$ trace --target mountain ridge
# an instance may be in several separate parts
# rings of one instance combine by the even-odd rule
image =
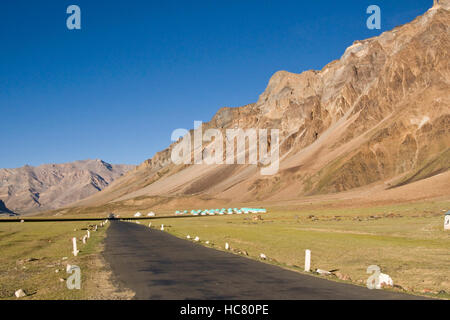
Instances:
[[[93,160],[83,160],[60,164],[44,164],[35,167],[28,165],[19,168],[7,169],[0,169],[0,199],[3,200],[6,206],[15,212],[20,213],[28,213],[53,209],[57,209],[76,201],[80,200],[97,192],[102,190],[114,180],[122,175],[127,171],[135,167],[131,165],[112,165],[100,159]]]
[[[356,41],[344,53],[340,59],[330,62],[321,71],[311,70],[298,74],[279,70],[270,79],[267,87],[256,102],[242,107],[220,109],[209,122],[202,124],[203,132],[209,128],[275,128],[280,130],[280,171],[272,176],[261,176],[254,165],[174,165],[170,159],[171,151],[178,142],[157,153],[103,191],[79,202],[75,206],[98,206],[104,204],[123,207],[140,205],[178,205],[181,199],[193,197],[201,203],[209,203],[213,200],[219,203],[262,201],[285,201],[314,195],[339,193],[379,185],[385,190],[405,182],[412,183],[420,181],[448,171],[450,159],[448,151],[450,147],[450,26],[450,0],[441,0],[423,15],[408,23],[369,39]],[[441,194],[448,195],[448,191],[441,189]]]

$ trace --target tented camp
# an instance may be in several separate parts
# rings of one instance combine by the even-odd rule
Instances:
[[[189,211],[187,210],[177,210],[175,211],[175,215],[181,215],[190,213],[190,214],[195,216],[200,215],[204,216],[209,215],[213,215],[220,214],[218,215],[230,214],[228,215],[237,214],[262,213],[266,213],[267,211],[266,209],[262,208],[231,208],[225,209],[227,208],[223,208],[219,209],[218,208],[214,209],[201,209],[195,210],[193,209]]]

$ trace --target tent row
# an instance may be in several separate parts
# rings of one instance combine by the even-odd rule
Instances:
[[[144,215],[140,212],[136,212],[134,215],[134,217],[141,217]],[[146,215],[149,217],[154,217],[155,215],[155,213],[153,212],[151,212]]]
[[[220,209],[211,209],[189,210],[191,211],[186,210],[180,211],[182,210],[177,210],[175,211],[175,215],[191,214],[192,215],[214,215],[219,214],[217,215],[232,214],[238,214],[259,213],[267,213],[267,210],[263,208],[231,208],[225,209],[227,208],[224,208]]]

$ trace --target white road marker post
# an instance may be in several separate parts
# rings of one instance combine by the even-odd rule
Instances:
[[[90,232],[91,231],[87,230],[87,238],[90,238]]]
[[[86,240],[87,236],[85,234],[82,239],[83,244],[86,244]]]
[[[161,227],[161,231],[164,231],[164,224],[162,224]]]
[[[306,251],[305,249],[305,266],[304,271],[306,272],[310,272],[311,260],[311,252],[308,248]]]
[[[230,249],[230,247],[228,243],[225,243],[225,249],[228,250]]]
[[[72,238],[73,246],[73,252],[74,256],[78,256],[77,255],[79,252],[79,250],[77,250],[77,242],[76,244],[77,240],[76,237],[74,237]]]

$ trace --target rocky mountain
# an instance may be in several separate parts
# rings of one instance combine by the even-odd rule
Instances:
[[[90,206],[106,204],[120,208],[143,206],[196,206],[214,201],[220,203],[263,201],[285,201],[313,195],[332,194],[370,188],[374,190],[392,190],[432,178],[449,182],[450,153],[450,0],[441,0],[423,15],[413,21],[373,38],[354,42],[339,59],[328,64],[321,71],[311,70],[298,74],[282,71],[275,73],[257,102],[243,107],[220,109],[210,122],[203,124],[203,132],[209,128],[218,128],[223,131],[229,128],[275,128],[280,130],[280,169],[276,175],[262,176],[257,165],[174,165],[171,160],[171,151],[179,142],[173,144],[113,183],[109,188],[77,204],[77,206]],[[440,195],[449,195],[449,190],[436,185]],[[423,189],[421,197],[437,190]]]
[[[112,165],[101,160],[85,160],[71,163],[59,164],[47,164],[36,167],[26,166],[14,169],[0,169],[0,195],[1,203],[6,205],[9,209],[17,213],[23,213],[60,208],[73,202],[78,201],[102,190],[106,187],[114,180],[122,175],[135,166],[127,165]]]

